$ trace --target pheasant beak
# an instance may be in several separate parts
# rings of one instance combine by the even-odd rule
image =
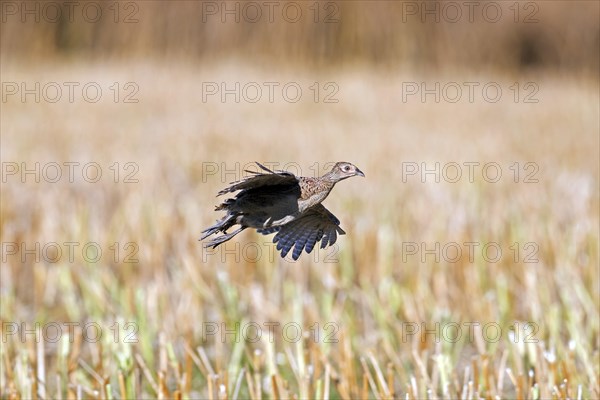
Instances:
[[[356,169],[355,175],[362,176],[360,177],[365,177],[364,173],[357,168]]]

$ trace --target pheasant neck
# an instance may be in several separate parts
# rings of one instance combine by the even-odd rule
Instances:
[[[328,172],[319,178],[323,181],[331,183],[333,188],[333,185],[341,180],[341,179],[332,172]]]

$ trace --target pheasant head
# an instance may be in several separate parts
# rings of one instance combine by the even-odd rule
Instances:
[[[346,162],[337,162],[333,167],[331,171],[325,174],[322,178],[329,181],[334,182],[338,182],[344,179],[354,176],[358,176],[365,177],[364,173],[358,168],[354,165],[350,163]]]

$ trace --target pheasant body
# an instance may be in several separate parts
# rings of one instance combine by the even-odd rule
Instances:
[[[301,177],[299,180],[299,184],[301,191],[301,196],[298,202],[300,212],[303,212],[307,209],[317,204],[320,204],[329,194],[336,183],[317,178]]]
[[[215,208],[228,213],[214,225],[204,230],[201,240],[219,232],[224,233],[205,243],[205,247],[216,247],[247,228],[255,228],[258,232],[266,235],[277,232],[273,240],[284,258],[293,246],[292,256],[294,260],[298,259],[304,249],[308,254],[320,240],[322,248],[335,243],[338,234],[346,234],[339,226],[340,221],[321,204],[331,191],[337,182],[352,176],[365,176],[360,170],[350,163],[337,162],[331,171],[319,178],[299,177],[284,171],[272,171],[257,162],[257,166],[265,172],[246,171],[252,175],[220,191],[218,195],[239,191],[235,197],[227,199]],[[234,225],[241,226],[230,234],[225,232]]]

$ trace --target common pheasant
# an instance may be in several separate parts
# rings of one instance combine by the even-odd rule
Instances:
[[[230,186],[220,191],[217,196],[238,191],[236,197],[227,199],[214,210],[226,210],[226,215],[214,225],[204,230],[200,241],[219,232],[224,233],[206,242],[203,246],[215,248],[220,244],[229,240],[246,228],[254,228],[260,233],[265,235],[276,233],[273,239],[282,257],[286,256],[293,246],[292,257],[296,261],[304,250],[309,254],[317,242],[321,241],[321,248],[334,244],[337,239],[337,234],[346,234],[339,226],[341,222],[328,210],[321,203],[329,194],[337,182],[353,176],[366,176],[356,166],[347,162],[339,162],[334,165],[331,171],[318,178],[298,177],[291,173],[283,171],[273,171],[257,162],[258,167],[265,172],[245,171],[253,174],[242,180],[232,182]],[[225,232],[234,225],[240,225],[239,228],[230,233]]]

